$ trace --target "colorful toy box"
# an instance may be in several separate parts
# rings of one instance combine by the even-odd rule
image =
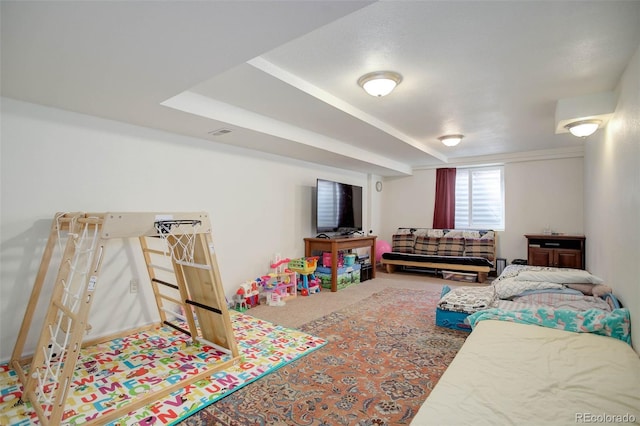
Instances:
[[[436,308],[436,325],[442,327],[469,332],[471,331],[471,327],[464,322],[465,318],[469,316],[469,314],[460,312],[449,311]]]
[[[361,265],[356,263],[350,266],[338,268],[337,284],[337,288],[340,289],[344,288],[352,284],[360,282],[360,275]],[[331,268],[318,266],[316,270],[315,276],[321,280],[321,287],[331,289]]]

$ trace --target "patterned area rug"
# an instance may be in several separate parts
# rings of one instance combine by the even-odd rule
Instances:
[[[441,292],[433,290],[388,289],[375,294],[361,302],[307,324],[300,329],[330,341],[326,346],[302,358],[226,397],[182,422],[183,426],[208,425],[229,426],[266,425],[408,425],[464,342],[467,333],[435,326],[435,307]]]

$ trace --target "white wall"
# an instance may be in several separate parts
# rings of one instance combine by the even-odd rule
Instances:
[[[275,253],[288,257],[304,256],[303,237],[315,236],[312,221],[312,194],[318,177],[359,185],[365,187],[364,224],[366,230],[373,228],[368,221],[378,224],[380,219],[367,208],[379,201],[369,200],[368,181],[372,178],[365,175],[286,159],[186,137],[2,98],[0,258],[0,360],[8,359],[13,348],[54,214],[63,211],[205,211],[210,214],[217,257],[226,294],[230,296],[241,282],[260,276],[269,271],[269,263]],[[93,330],[89,338],[115,332],[156,321],[158,316],[148,285],[140,285],[139,294],[130,294],[127,287],[132,277],[145,284],[146,273],[136,240],[128,241],[113,240],[109,245],[90,320]],[[30,334],[28,349],[32,351],[38,332]],[[40,322],[47,306],[38,306]]]
[[[383,224],[379,238],[391,243],[391,236],[398,227],[431,227],[433,220],[433,215],[435,199],[435,180],[436,172],[434,168],[427,170],[416,170],[412,176],[391,178],[385,180],[382,193],[382,212]]]
[[[509,163],[504,166],[505,180],[505,230],[498,233],[498,257],[507,258],[509,263],[516,258],[527,258],[526,233],[541,233],[548,224],[554,231],[570,234],[583,234],[583,187],[582,183],[583,169],[583,158],[571,158]],[[383,225],[380,237],[389,242],[394,231],[399,227],[432,227],[435,196],[435,180],[436,170],[419,170],[409,177],[389,179],[385,184],[383,195]]]
[[[499,249],[502,257],[507,257],[509,262],[515,258],[527,259],[527,241],[524,234],[541,233],[548,226],[555,232],[576,235],[583,235],[583,157],[511,163],[505,165],[505,232],[501,233],[499,239]]]
[[[585,156],[585,227],[587,238],[587,261],[593,273],[605,279],[631,313],[632,325],[632,340],[636,351],[640,353],[640,45],[632,60],[625,71],[617,88],[618,102],[614,115],[604,131],[600,131],[588,139]]]

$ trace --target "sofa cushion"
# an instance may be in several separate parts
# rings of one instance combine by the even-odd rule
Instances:
[[[440,239],[438,247],[438,256],[463,256],[464,252],[464,238],[450,238],[444,237]]]
[[[396,234],[392,236],[392,251],[402,253],[413,253],[414,242],[414,238],[413,234]]]
[[[439,238],[435,237],[417,236],[414,246],[414,254],[433,255],[437,255],[438,251],[439,242]]]
[[[473,257],[482,257],[487,259],[493,262],[495,253],[494,240],[487,239],[473,238],[465,238],[465,255]]]

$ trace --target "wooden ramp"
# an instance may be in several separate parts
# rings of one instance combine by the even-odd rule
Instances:
[[[186,382],[180,382],[159,392],[148,392],[144,397],[86,424],[103,424],[120,416],[239,361],[239,356],[213,247],[210,222],[206,212],[190,213],[60,213],[55,216],[49,237],[12,356],[11,365],[16,372],[24,388],[23,398],[31,402],[42,425],[58,425],[61,421],[68,392],[82,345],[83,336],[88,327],[88,319],[95,289],[98,285],[107,241],[114,238],[139,238],[162,323],[190,335],[193,341],[209,345],[229,355],[228,360],[219,364]],[[66,243],[45,318],[33,358],[23,357],[24,347],[47,272],[50,268],[54,250],[65,239]],[[158,269],[172,276],[171,282],[157,277]],[[162,291],[163,286],[173,290],[172,296]]]

